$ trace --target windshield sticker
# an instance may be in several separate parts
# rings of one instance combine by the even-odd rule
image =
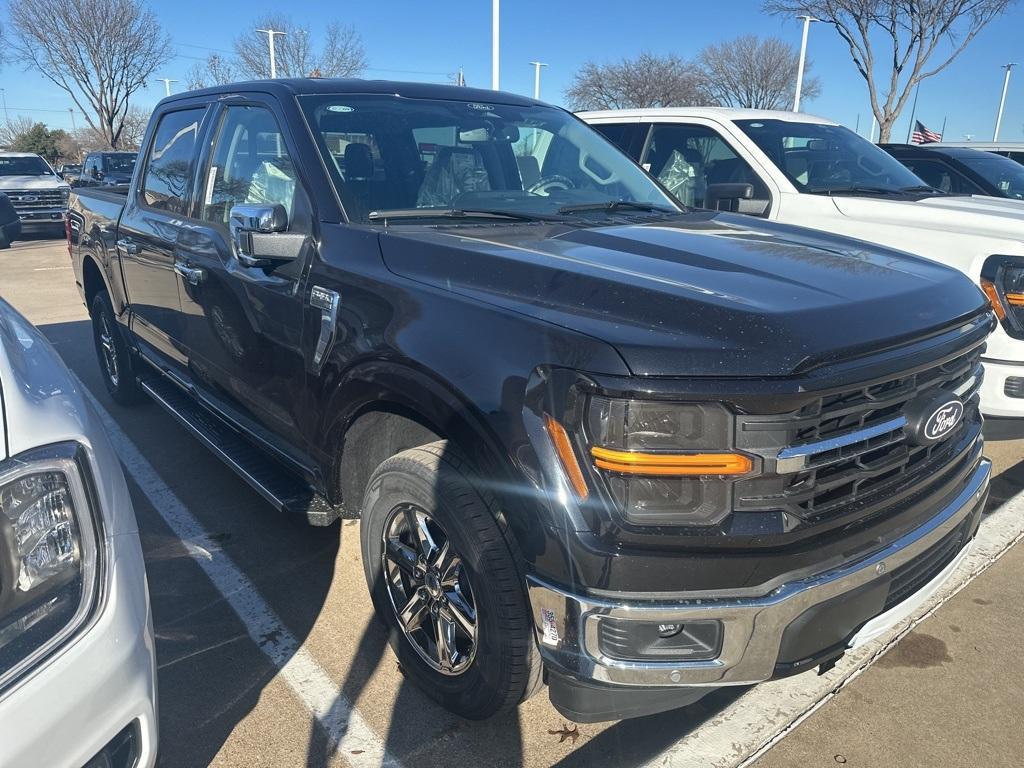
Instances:
[[[467,107],[471,109],[482,111],[491,111],[495,108],[491,105],[482,103],[467,103]]]
[[[328,105],[327,110],[332,112],[349,113],[355,111],[353,107],[345,105]]]

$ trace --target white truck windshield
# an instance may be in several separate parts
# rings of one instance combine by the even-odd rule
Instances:
[[[897,160],[869,141],[842,126],[767,119],[735,120],[736,124],[768,157],[801,192],[823,194],[904,194],[910,192],[932,192],[931,188]]]
[[[0,176],[44,176],[53,175],[52,170],[40,156],[0,156]]]

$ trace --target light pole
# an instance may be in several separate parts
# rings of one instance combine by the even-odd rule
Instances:
[[[287,33],[270,29],[256,29],[257,32],[268,34],[269,55],[270,61],[270,79],[276,79],[276,59],[274,38],[278,35],[284,36]]]
[[[68,109],[70,116],[73,132],[74,133],[78,132],[77,131],[76,123],[74,113],[74,107]]]
[[[802,41],[800,50],[796,84],[793,111],[799,113],[806,56],[806,50],[810,23],[819,21],[810,15],[796,16],[803,21]]]
[[[1002,91],[994,129],[993,142],[998,141],[998,136],[1000,128],[1007,93],[1011,70],[1017,63],[1008,63],[1003,66],[1005,73]]]
[[[177,82],[179,81],[175,79],[165,78],[157,78],[157,80],[164,83],[165,87],[165,95],[170,97],[171,93],[170,83]]]
[[[4,117],[5,123],[9,123],[9,117],[6,102],[5,88],[0,88],[0,100],[2,103],[4,113]]]
[[[541,68],[549,65],[538,61],[530,62],[530,65],[535,68],[534,95],[534,100],[540,100],[540,88]]]
[[[492,90],[499,90],[500,85],[499,59],[500,37],[500,0],[492,0]]]

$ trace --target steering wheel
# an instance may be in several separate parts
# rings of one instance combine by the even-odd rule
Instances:
[[[526,190],[530,194],[534,194],[542,196],[548,196],[555,191],[562,191],[575,189],[575,185],[571,179],[561,175],[553,174],[540,179]]]

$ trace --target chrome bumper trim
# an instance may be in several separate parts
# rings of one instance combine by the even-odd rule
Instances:
[[[759,597],[741,598],[724,593],[669,602],[615,601],[578,596],[528,576],[528,588],[540,650],[547,661],[582,678],[615,685],[652,687],[661,686],[708,686],[743,685],[765,681],[773,676],[782,638],[787,627],[807,609],[858,588],[914,559],[963,523],[983,499],[990,483],[991,463],[983,458],[962,491],[927,522],[880,550],[818,574],[792,580]],[[721,655],[712,661],[635,662],[616,660],[601,654],[598,642],[598,624],[603,617],[672,623],[715,619],[723,623],[723,641]]]

